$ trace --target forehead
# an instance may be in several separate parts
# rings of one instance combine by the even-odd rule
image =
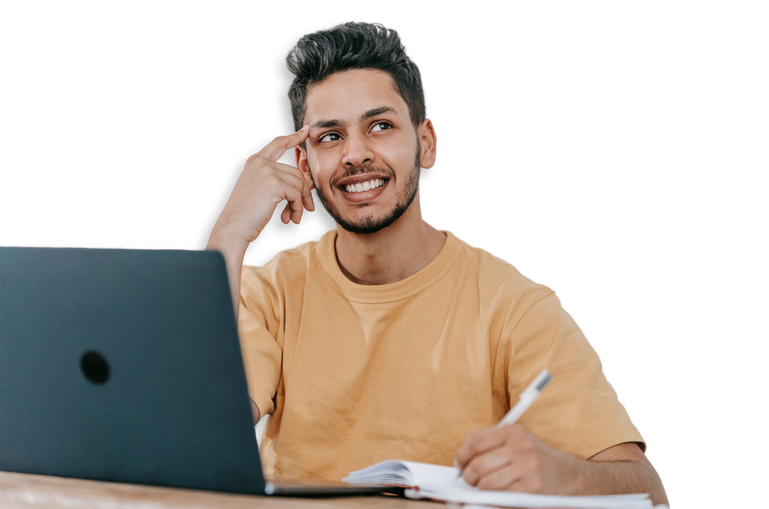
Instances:
[[[304,124],[311,125],[319,121],[338,120],[349,124],[355,122],[362,114],[375,108],[390,107],[405,121],[409,121],[408,107],[396,89],[395,83],[389,74],[383,71],[367,69],[357,69],[334,74],[319,83],[309,87],[305,102],[305,113]]]

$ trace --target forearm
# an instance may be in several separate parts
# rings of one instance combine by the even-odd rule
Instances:
[[[575,457],[576,465],[574,481],[575,494],[591,495],[602,494],[649,493],[654,504],[668,504],[667,497],[659,475],[637,445],[628,443],[616,447],[636,448],[638,452],[632,454],[637,457],[630,459],[619,459],[611,458],[610,450],[600,453],[589,460],[582,460]]]
[[[547,446],[520,424],[488,428],[469,432],[457,454],[455,463],[468,483],[481,489],[564,495],[593,495],[608,494],[649,493],[655,504],[667,503],[667,498],[659,476],[637,443],[631,442],[617,444],[606,449],[586,460]]]
[[[239,314],[240,294],[240,282],[243,262],[248,243],[226,234],[225,228],[221,227],[217,224],[213,229],[206,248],[208,250],[215,250],[221,252],[224,257],[236,320]]]

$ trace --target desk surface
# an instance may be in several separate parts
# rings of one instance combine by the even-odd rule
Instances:
[[[65,478],[8,472],[0,472],[0,506],[4,509],[59,508],[110,509],[128,508],[133,509],[157,509],[185,507],[199,509],[215,509],[308,508],[317,509],[344,507],[431,509],[439,507],[445,508],[445,504],[423,501],[415,501],[393,496],[320,498],[267,497],[227,494],[190,490]]]

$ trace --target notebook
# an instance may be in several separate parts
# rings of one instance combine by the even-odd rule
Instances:
[[[223,256],[216,252],[0,247],[0,470],[111,481],[250,494],[322,495],[368,494],[386,491],[379,487],[341,483],[296,481],[285,485],[266,481],[263,476]]]
[[[457,468],[408,461],[388,460],[351,473],[346,479],[352,482],[379,483],[407,488],[404,493],[406,497],[418,499],[424,498],[458,504],[501,507],[520,508],[554,508],[627,509],[652,509],[653,505],[647,493],[615,495],[575,496],[546,495],[501,491],[484,491],[471,486],[460,476]]]

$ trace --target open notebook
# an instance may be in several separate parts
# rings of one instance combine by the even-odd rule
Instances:
[[[598,496],[561,496],[541,495],[501,491],[483,491],[467,484],[459,475],[458,469],[452,467],[405,461],[387,460],[352,473],[343,480],[350,482],[406,487],[405,496],[412,498],[423,498],[458,503],[523,508],[549,508],[554,507],[567,508],[616,509],[651,509],[653,505],[647,494],[610,495]]]

